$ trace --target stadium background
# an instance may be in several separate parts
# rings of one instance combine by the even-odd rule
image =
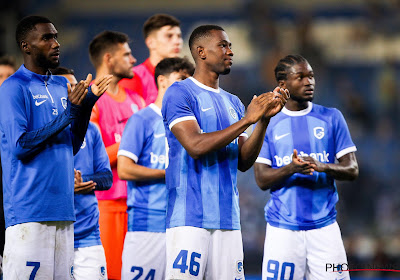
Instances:
[[[350,268],[369,269],[400,269],[400,171],[399,113],[400,93],[399,87],[400,61],[400,0],[308,0],[304,1],[292,0],[204,0],[200,1],[188,0],[54,0],[1,0],[0,5],[0,55],[8,54],[17,57],[18,63],[23,62],[14,40],[15,27],[20,18],[29,14],[45,15],[53,21],[58,29],[61,46],[61,65],[75,69],[77,78],[82,79],[86,73],[95,71],[88,58],[88,44],[96,34],[106,29],[126,32],[132,40],[131,47],[138,64],[144,61],[148,55],[141,32],[142,24],[150,15],[160,12],[172,14],[181,20],[184,40],[184,54],[189,55],[187,44],[188,37],[195,26],[205,23],[216,23],[225,28],[233,44],[234,64],[230,75],[221,78],[221,86],[240,97],[247,106],[252,96],[272,89],[275,85],[273,69],[278,59],[290,53],[299,53],[306,57],[314,68],[316,79],[316,103],[339,108],[348,122],[353,139],[358,148],[357,156],[360,169],[359,178],[353,182],[337,182],[340,200],[337,206],[339,223],[347,251]],[[245,253],[245,268],[247,279],[260,279],[265,226],[263,208],[270,194],[259,190],[254,180],[253,169],[239,175],[242,229]],[[400,279],[400,272],[369,271],[352,272],[353,279]]]

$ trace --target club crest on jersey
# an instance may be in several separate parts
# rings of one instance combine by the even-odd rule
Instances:
[[[231,107],[229,108],[229,112],[232,117],[232,118],[236,120],[237,118],[237,114],[235,110]]]
[[[136,113],[139,109],[137,105],[135,104],[131,104],[131,108],[133,113]]]
[[[61,99],[61,103],[64,109],[68,108],[67,107],[67,98],[66,97],[62,97]]]
[[[322,127],[316,127],[312,130],[314,131],[314,135],[317,139],[321,139],[323,138],[325,134],[324,132],[324,128]]]
[[[103,278],[105,278],[106,274],[106,270],[105,266],[101,266],[100,269],[100,276]]]
[[[243,261],[239,260],[241,261],[237,261],[237,271],[238,273],[242,273],[243,271]]]

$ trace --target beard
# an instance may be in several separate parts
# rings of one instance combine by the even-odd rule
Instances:
[[[39,66],[45,69],[52,69],[56,68],[60,65],[60,61],[58,59],[56,60],[51,60],[47,57],[42,54],[41,54],[36,57],[36,61]]]
[[[134,75],[133,71],[114,71],[112,74],[116,77],[120,79],[124,79],[125,78],[129,79],[133,78]]]

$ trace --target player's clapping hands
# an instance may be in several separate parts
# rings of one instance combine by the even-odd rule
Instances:
[[[95,81],[91,86],[91,89],[94,95],[95,94],[97,96],[101,96],[108,88],[113,76],[111,75],[105,75],[96,80]],[[91,75],[90,73],[86,81],[88,80],[90,74],[90,79],[89,83],[89,85],[92,78],[91,79]]]
[[[88,193],[94,190],[96,185],[96,183],[92,181],[83,182],[81,174],[82,173],[78,170],[76,170],[74,169],[75,174],[74,179],[74,193],[77,194],[83,194]]]
[[[81,105],[88,92],[88,87],[89,87],[92,80],[92,74],[88,73],[86,80],[82,80],[75,86],[74,90],[71,90],[71,88],[70,84],[67,84],[68,90],[68,98],[72,104],[77,105]],[[94,95],[99,96],[100,96],[107,90],[112,78],[112,75],[105,75],[96,80],[91,86],[91,89]]]
[[[245,117],[252,123],[256,122],[262,118],[270,118],[277,114],[283,107],[286,103],[290,96],[288,90],[278,87],[276,87],[273,92],[264,93],[259,96],[254,96],[249,106],[248,107],[247,112]]]
[[[312,175],[315,169],[315,164],[314,164],[305,158],[303,157],[299,157],[296,149],[294,149],[293,152],[292,159],[292,163],[291,161],[290,165],[292,169],[292,174],[296,173],[300,173],[306,175]]]
[[[274,116],[279,112],[280,112],[286,103],[290,96],[288,89],[284,89],[279,87],[276,87],[273,92],[269,92],[262,94],[267,96],[268,102],[265,111],[264,117],[266,118],[270,118]]]

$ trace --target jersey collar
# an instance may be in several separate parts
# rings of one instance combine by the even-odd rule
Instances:
[[[213,88],[212,88],[201,83],[193,77],[189,77],[190,80],[192,81],[198,86],[209,91],[216,92],[216,93],[220,93],[220,88],[217,89]]]
[[[148,107],[149,107],[155,112],[159,115],[162,116],[161,109],[158,107],[153,103],[149,104]]]
[[[282,112],[283,113],[290,116],[303,116],[308,114],[312,110],[313,104],[312,102],[308,102],[308,107],[305,109],[298,111],[291,111],[289,110],[285,107],[283,107]]]

